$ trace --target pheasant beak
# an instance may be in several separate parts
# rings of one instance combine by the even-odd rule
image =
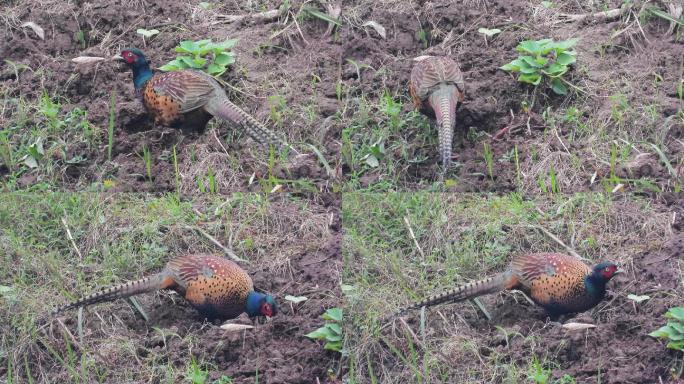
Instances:
[[[125,62],[123,61],[125,61],[123,57],[119,54],[115,55],[116,56],[111,57],[111,61]]]

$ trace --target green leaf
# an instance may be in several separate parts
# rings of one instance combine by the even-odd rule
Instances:
[[[304,296],[297,296],[287,295],[283,298],[286,300],[295,303],[295,304],[308,300],[308,298]]]
[[[214,76],[218,76],[225,72],[225,68],[219,65],[211,63],[207,68],[207,73],[208,73]]]
[[[532,67],[539,68],[543,67],[543,65],[549,60],[544,58],[540,58],[540,60],[534,60],[536,59],[530,56],[521,56],[520,59],[526,64]]]
[[[541,71],[544,73],[552,77],[557,77],[562,75],[568,71],[568,67],[561,65],[557,63],[553,63],[547,68]]]
[[[673,335],[674,331],[672,328],[667,325],[665,325],[657,330],[653,331],[647,335],[656,338],[669,338],[672,333]]]
[[[324,349],[329,350],[335,351],[339,352],[342,348],[342,342],[340,341],[335,341],[331,342],[327,342],[324,346]]]
[[[673,318],[682,321],[684,321],[684,307],[673,307],[664,315],[669,318]]]
[[[675,330],[681,335],[684,337],[684,325],[683,323],[673,322],[668,322],[668,325]]]
[[[324,326],[333,332],[333,334],[340,335],[342,334],[342,329],[340,325],[336,323],[328,323]]]
[[[305,337],[312,339],[326,339],[327,336],[331,335],[331,331],[327,328],[323,327],[321,327],[305,335]]]
[[[558,78],[553,78],[551,81],[551,87],[552,89],[556,94],[563,95],[567,94],[567,86]]]
[[[574,52],[561,52],[557,57],[555,62],[562,65],[566,66],[576,62],[576,53]]]
[[[667,348],[683,351],[681,350],[684,350],[684,340],[680,341],[674,341],[670,342],[667,344]]]
[[[540,42],[531,40],[526,40],[521,42],[520,42],[516,48],[517,51],[522,52],[526,52],[537,55],[541,53],[541,46]]]
[[[196,42],[187,40],[181,42],[178,47],[175,48],[175,51],[179,53],[192,53],[192,54],[196,53],[199,49],[199,44]]]
[[[37,167],[38,165],[38,164],[37,160],[33,157],[29,155],[26,155],[23,160],[25,165],[32,169]]]
[[[501,67],[500,68],[507,71],[515,72],[520,71],[521,65],[524,65],[524,62],[520,56],[518,59],[516,59]]]
[[[203,68],[207,61],[207,59],[200,57],[197,56],[193,58],[193,63],[195,66],[195,68]]]
[[[168,63],[158,68],[161,69],[159,70],[166,72],[175,71],[180,69],[182,68],[177,65],[169,63]]]
[[[326,320],[332,320],[340,322],[342,321],[343,315],[342,309],[338,308],[329,308],[322,316],[322,318]]]
[[[478,32],[487,36],[488,37],[492,37],[502,32],[500,31],[502,30],[494,28],[492,29],[484,28],[480,28],[479,27]]]
[[[202,66],[196,65],[193,57],[187,56],[181,56],[177,58],[182,62],[184,67],[189,68],[202,68]]]
[[[519,75],[518,80],[521,82],[530,84],[534,85],[538,85],[540,83],[541,79],[542,78],[540,74],[536,73],[531,73],[533,74],[523,74]]]
[[[224,52],[217,55],[214,60],[214,63],[225,67],[226,66],[231,64],[235,62],[235,55],[232,53],[226,53]]]
[[[226,51],[232,48],[236,45],[239,40],[237,39],[228,39],[223,42],[219,43],[215,43],[216,48],[220,48],[224,51]]]
[[[554,44],[554,48],[561,51],[564,51],[576,45],[579,40],[579,38],[573,38],[566,40],[557,42]]]

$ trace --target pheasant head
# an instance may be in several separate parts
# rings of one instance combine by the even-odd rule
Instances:
[[[588,275],[585,281],[586,288],[588,293],[593,296],[602,298],[605,294],[606,284],[617,274],[623,273],[614,262],[603,262],[598,264],[597,264],[592,268],[592,272]]]
[[[129,48],[122,50],[121,54],[113,57],[112,60],[123,62],[133,71],[133,80],[136,89],[141,89],[148,80],[154,75],[150,68],[149,63],[142,52],[138,49],[134,48]]]
[[[246,309],[246,313],[251,317],[262,316],[271,317],[277,314],[277,310],[278,311],[276,302],[273,296],[254,291],[249,293],[247,298]]]

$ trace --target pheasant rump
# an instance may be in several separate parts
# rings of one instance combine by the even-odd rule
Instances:
[[[464,101],[464,81],[463,76],[456,62],[447,57],[427,56],[415,64],[412,70],[409,85],[409,90],[415,107],[422,113],[436,120],[438,126],[439,150],[442,163],[445,169],[451,164],[451,150],[457,103]]]

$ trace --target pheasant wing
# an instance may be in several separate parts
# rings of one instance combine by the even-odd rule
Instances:
[[[152,86],[155,92],[160,95],[170,97],[179,104],[180,108],[179,113],[185,113],[194,110],[203,106],[207,103],[215,90],[214,86],[209,80],[198,74],[188,70],[170,72],[155,76]]]
[[[563,254],[549,253],[539,253],[523,255],[513,260],[512,265],[514,272],[520,278],[522,285],[528,287],[533,299],[538,303],[544,305],[570,295],[579,287],[583,287],[583,280],[590,271],[590,268],[577,258]]]

